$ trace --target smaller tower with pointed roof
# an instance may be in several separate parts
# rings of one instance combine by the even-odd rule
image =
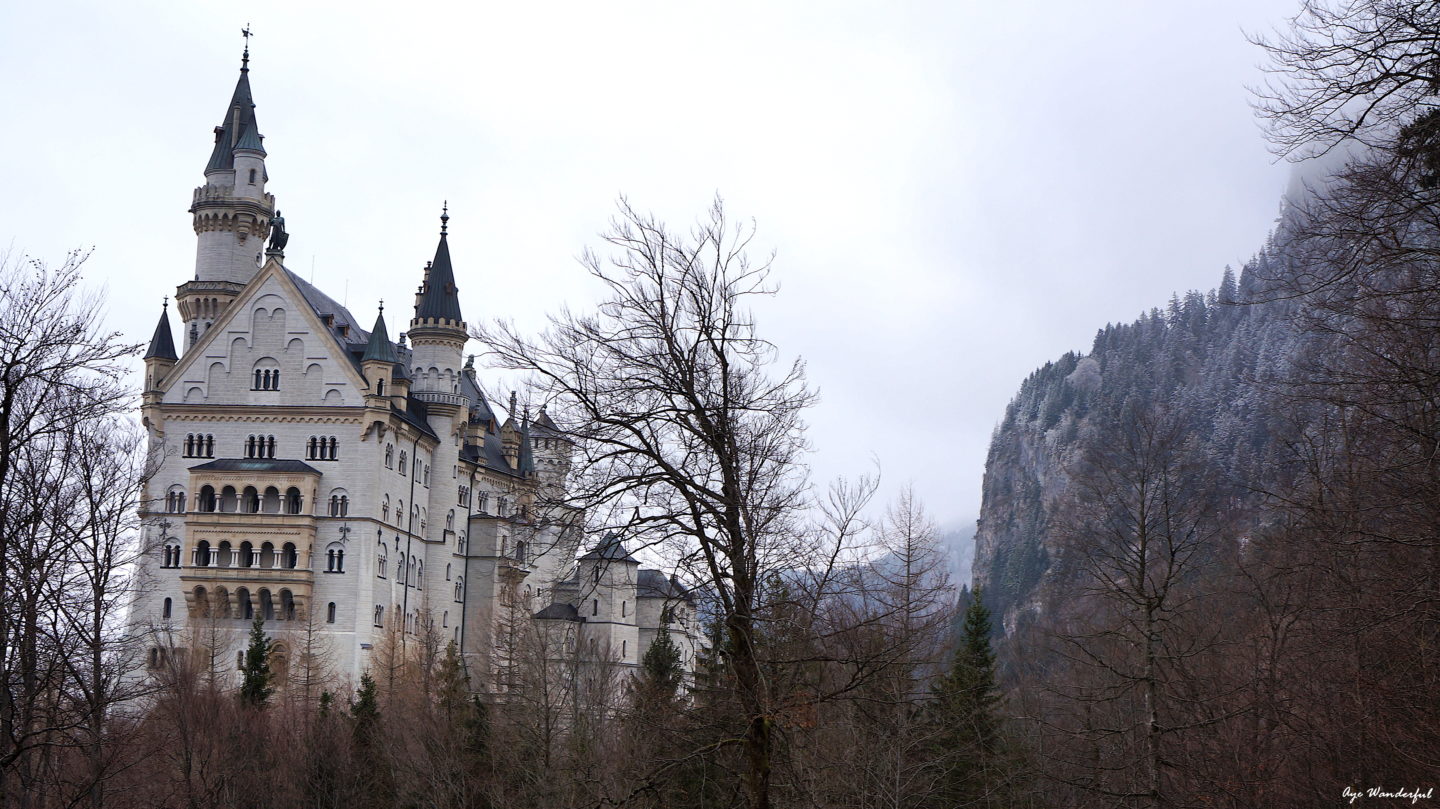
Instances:
[[[146,370],[145,393],[157,390],[163,381],[167,372],[173,367],[178,360],[168,316],[168,298],[162,305],[162,313],[144,358]]]
[[[467,326],[461,313],[458,292],[448,244],[448,203],[442,208],[440,237],[433,260],[427,266],[415,302],[415,313],[407,333],[412,345],[411,368],[414,395],[419,399],[440,404],[458,403],[464,346],[468,338]]]

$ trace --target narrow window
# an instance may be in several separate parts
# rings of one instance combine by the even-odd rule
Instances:
[[[337,549],[336,554],[336,573],[344,573],[344,549]]]
[[[205,457],[209,458],[213,457],[213,449],[214,439],[213,435],[206,435],[205,446]]]
[[[310,436],[307,445],[307,459],[317,459],[317,440],[315,436]]]
[[[628,616],[628,611],[627,602],[623,601],[621,602],[622,609],[622,613],[621,611],[622,618]]]
[[[385,384],[384,380],[377,380],[377,395],[383,396],[385,393]]]
[[[257,170],[253,168],[249,170],[249,184],[253,186],[256,182]]]
[[[622,661],[628,654],[628,641],[622,639]]]
[[[330,437],[329,442],[329,460],[338,460],[338,439],[335,437]]]
[[[162,618],[165,619],[170,619],[172,614],[172,599],[168,597],[164,599],[163,605]]]
[[[329,602],[327,609],[327,623],[335,623],[336,617],[336,606],[335,602]]]
[[[598,616],[598,599],[592,599],[592,616]]]
[[[262,389],[262,370],[257,368],[254,372],[254,378],[253,389],[258,390]]]
[[[401,451],[399,458],[399,472],[403,475],[407,475],[407,454],[405,451]]]
[[[376,605],[374,611],[373,624],[377,627],[383,627],[383,605]]]

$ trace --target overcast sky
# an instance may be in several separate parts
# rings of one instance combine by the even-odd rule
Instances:
[[[506,317],[533,328],[560,305],[585,306],[593,292],[575,258],[607,223],[618,195],[680,227],[695,219],[718,191],[732,215],[757,220],[761,252],[773,249],[781,295],[759,308],[762,330],[790,356],[803,356],[823,401],[810,417],[816,477],[865,473],[878,458],[888,489],[910,480],[933,513],[949,523],[976,516],[988,438],[1024,376],[1067,350],[1087,350],[1098,327],[1164,304],[1173,291],[1215,286],[1225,265],[1243,264],[1272,228],[1289,168],[1266,152],[1245,88],[1262,80],[1261,55],[1243,36],[1284,22],[1296,0],[1215,0],[1210,2],[794,3],[301,3],[256,1],[242,10],[215,3],[6,3],[0,13],[0,247],[58,262],[70,247],[94,246],[87,277],[108,288],[110,321],[134,340],[149,339],[163,298],[193,274],[195,240],[187,211],[238,73],[242,25],[253,25],[251,76],[273,191],[291,232],[286,265],[342,300],[368,325],[380,297],[406,312],[435,243],[441,200],[450,200],[452,251],[467,320]]]

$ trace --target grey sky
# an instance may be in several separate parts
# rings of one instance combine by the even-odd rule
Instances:
[[[343,4],[248,3],[242,12],[210,3],[11,3],[0,14],[0,78],[4,102],[0,244],[57,262],[70,247],[94,245],[88,277],[108,285],[112,324],[137,341],[149,338],[163,297],[192,273],[195,244],[187,210],[237,74],[243,24],[254,25],[251,74],[271,182],[292,234],[286,262],[370,321],[379,297],[407,312],[425,260],[433,253],[441,199],[451,201],[451,245],[468,320],[504,316],[530,327],[565,302],[582,307],[593,292],[574,258],[606,224],[618,194],[682,227],[719,191],[732,214],[757,219],[761,248],[774,248],[781,296],[759,308],[762,328],[789,355],[804,355],[823,402],[811,416],[817,478],[865,472],[877,457],[889,487],[911,480],[932,512],[948,522],[975,515],[988,437],[1023,377],[1046,360],[1089,345],[1097,328],[1166,302],[1172,291],[1208,287],[1258,249],[1273,223],[1288,168],[1266,153],[1244,87],[1259,82],[1261,55],[1241,33],[1269,28],[1294,12],[1295,0],[1072,3],[747,3]]]

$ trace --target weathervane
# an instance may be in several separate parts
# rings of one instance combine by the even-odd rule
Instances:
[[[242,30],[242,35],[245,40],[245,45],[242,57],[242,69],[248,69],[248,44],[249,38],[253,35],[250,29],[250,25],[247,21],[247,25]]]

